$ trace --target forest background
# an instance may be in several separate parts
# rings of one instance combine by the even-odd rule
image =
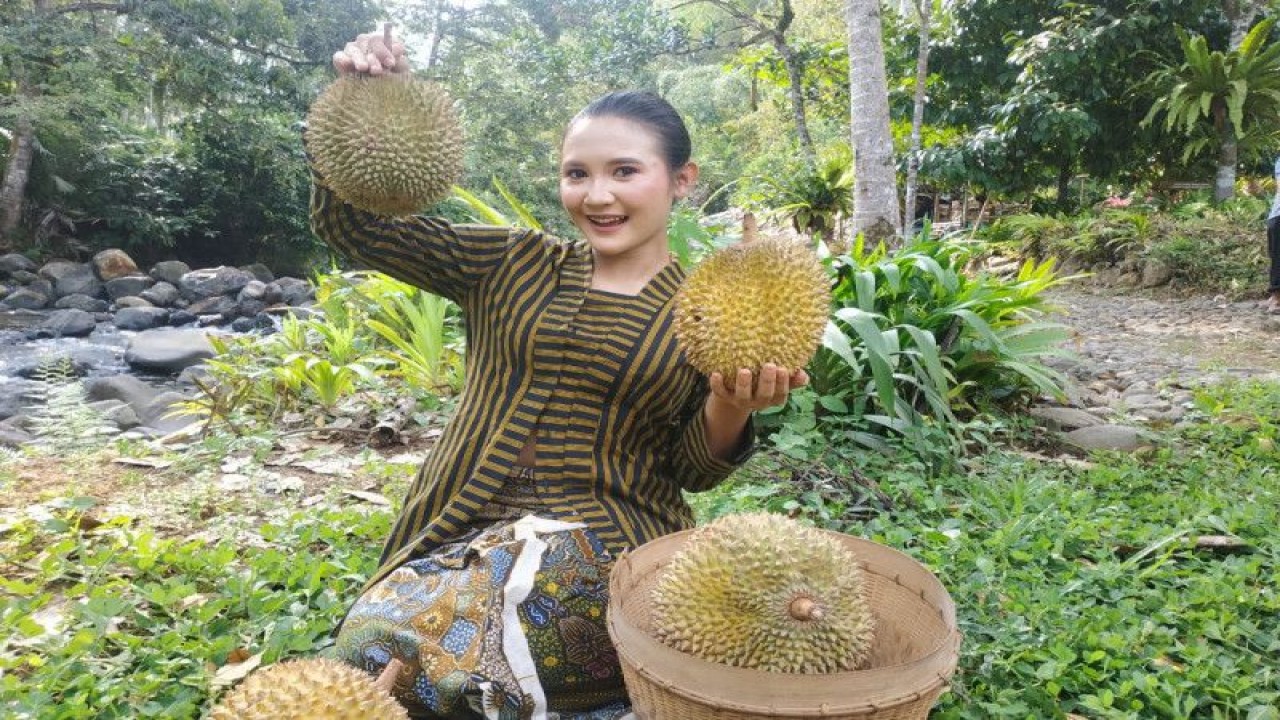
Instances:
[[[306,227],[307,176],[299,142],[299,125],[312,98],[332,77],[328,57],[355,34],[390,19],[410,38],[418,73],[442,82],[459,98],[470,143],[463,187],[497,202],[496,180],[556,231],[568,231],[555,201],[558,137],[571,113],[601,92],[626,87],[655,89],[673,101],[691,123],[704,180],[695,203],[711,213],[729,205],[783,213],[812,230],[851,210],[850,134],[851,88],[876,79],[849,72],[851,47],[857,68],[883,57],[889,106],[882,133],[891,134],[898,177],[911,178],[917,163],[925,211],[934,197],[975,197],[997,208],[1059,211],[1088,206],[1106,197],[1182,181],[1219,182],[1218,200],[1235,193],[1235,174],[1266,177],[1280,119],[1280,78],[1270,23],[1264,23],[1247,57],[1240,48],[1248,30],[1275,8],[1263,0],[943,1],[847,4],[836,0],[689,0],[643,3],[620,0],[525,0],[461,3],[437,0],[380,4],[358,0],[164,0],[101,2],[30,0],[0,7],[0,127],[8,141],[0,197],[0,246],[42,256],[85,255],[104,247],[122,247],[143,263],[174,256],[194,266],[262,261],[287,272],[310,267],[320,250]],[[847,32],[879,16],[883,39]]]

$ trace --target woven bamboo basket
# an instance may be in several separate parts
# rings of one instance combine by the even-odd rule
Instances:
[[[608,628],[618,653],[628,693],[638,720],[743,720],[796,718],[823,718],[835,720],[913,720],[926,718],[957,667],[960,639],[953,602],[946,590],[929,570],[911,558],[886,546],[833,532],[861,561],[876,629],[870,658],[863,670],[825,674],[787,674],[741,668],[710,662],[667,646],[655,637],[651,623],[651,590],[670,557],[682,547],[692,530],[660,537],[621,557],[611,573]]]

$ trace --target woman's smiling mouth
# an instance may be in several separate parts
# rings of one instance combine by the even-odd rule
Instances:
[[[610,227],[615,227],[622,224],[627,220],[627,216],[610,215],[606,216],[593,215],[589,215],[585,217],[593,226],[605,228]]]

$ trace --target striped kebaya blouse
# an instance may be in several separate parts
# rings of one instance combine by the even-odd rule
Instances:
[[[466,380],[453,418],[415,477],[370,585],[398,566],[461,534],[507,479],[526,440],[536,432],[538,495],[550,517],[587,523],[614,554],[693,524],[680,490],[707,491],[729,475],[754,450],[750,422],[741,451],[728,463],[709,454],[701,412],[708,390],[706,379],[684,361],[673,332],[672,299],[685,273],[675,262],[669,263],[634,297],[591,289],[592,255],[586,242],[568,242],[537,231],[476,225],[456,225],[425,216],[390,218],[366,213],[341,202],[317,181],[312,196],[311,221],[314,232],[337,251],[374,269],[455,301],[462,309],[466,323]]]

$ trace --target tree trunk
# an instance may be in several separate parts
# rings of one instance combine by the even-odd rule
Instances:
[[[1230,28],[1229,50],[1234,50],[1240,47],[1252,24],[1253,19],[1265,9],[1266,0],[1224,0],[1223,5],[1224,14]]]
[[[846,12],[850,73],[851,107],[851,143],[854,153],[855,183],[854,191],[853,232],[864,234],[869,242],[892,241],[901,230],[901,216],[899,212],[884,56],[882,42],[879,0],[846,0]]]
[[[927,90],[928,60],[930,49],[930,39],[932,0],[917,0],[917,7],[919,14],[919,40],[915,82],[913,112],[904,205],[903,237],[907,237],[913,232],[916,215],[916,202],[922,131]]]
[[[1220,145],[1214,184],[1214,202],[1220,202],[1230,199],[1234,196],[1237,164],[1238,160],[1238,142],[1233,129],[1228,122],[1225,130],[1220,135]]]
[[[773,43],[783,60],[788,73],[789,85],[789,92],[797,134],[803,152],[807,161],[812,168],[817,166],[817,153],[807,125],[807,117],[803,91],[803,68],[801,60],[780,34],[773,37]]]
[[[1072,163],[1066,160],[1063,165],[1059,168],[1057,179],[1057,196],[1056,203],[1059,210],[1067,211],[1069,207],[1070,193],[1070,181],[1072,177]]]
[[[35,141],[34,129],[29,119],[20,116],[15,126],[10,147],[9,159],[4,175],[3,183],[0,187],[0,249],[8,250],[12,248],[12,236],[20,221],[25,192],[34,155]]]

